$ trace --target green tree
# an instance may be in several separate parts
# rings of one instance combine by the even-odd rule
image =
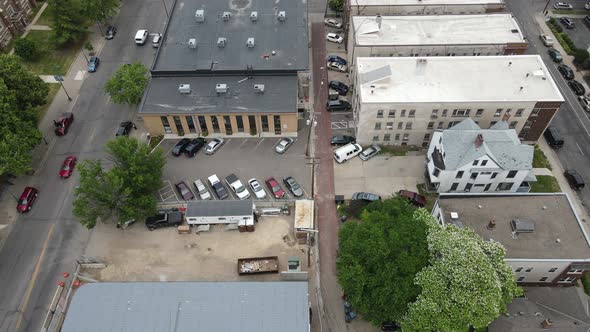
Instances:
[[[586,60],[590,58],[590,54],[587,50],[578,48],[580,49],[576,49],[575,54],[574,52],[575,61],[576,63],[583,64],[585,60]]]
[[[400,321],[407,309],[408,304],[414,301],[420,292],[420,288],[414,283],[415,275],[428,264],[428,252],[426,240],[426,223],[416,222],[414,215],[416,209],[406,201],[398,197],[369,204],[361,216],[362,223],[345,223],[339,234],[340,247],[337,263],[337,276],[340,284],[354,308],[370,321],[377,325],[385,321]]]
[[[18,57],[10,55],[2,54],[0,57],[0,78],[14,95],[15,99],[15,109],[23,111],[28,115],[27,119],[36,121],[36,114],[29,112],[32,108],[45,104],[48,92],[48,87],[39,77],[28,72],[22,65]]]
[[[37,50],[35,42],[34,42],[28,38],[20,38],[16,40],[15,45],[15,54],[26,60],[30,60],[34,59],[37,55]]]
[[[433,331],[464,332],[471,326],[475,328],[484,328],[506,310],[506,305],[516,296],[521,294],[522,290],[516,285],[511,268],[504,262],[505,250],[501,244],[491,241],[486,241],[469,228],[459,228],[452,225],[444,227],[438,224],[428,212],[423,210],[416,213],[416,221],[428,224],[427,242],[430,253],[430,265],[422,270],[416,277],[416,283],[422,290],[416,301],[410,305],[407,314],[402,323],[403,331]]]
[[[344,7],[344,0],[328,0],[328,4],[330,8],[331,9],[335,11],[339,12],[343,11]]]
[[[115,14],[120,3],[119,0],[93,0],[91,1],[86,1],[84,5],[84,16],[93,21],[97,23],[101,22],[111,17]]]
[[[83,14],[83,7],[80,0],[49,0],[49,9],[53,17],[53,21],[51,24],[54,42],[58,45],[64,45],[76,40],[83,36],[87,32],[87,28],[85,24],[85,18]],[[85,1],[84,7],[90,3],[94,1]]]
[[[148,79],[147,75],[148,70],[144,65],[136,61],[135,63],[121,66],[109,80],[105,83],[105,90],[110,96],[115,103],[134,105],[140,104]]]
[[[114,166],[106,171],[99,160],[87,160],[80,163],[77,167],[80,177],[80,184],[75,193],[73,213],[79,218],[80,223],[90,229],[95,227],[97,221],[123,223],[131,219],[140,220],[152,215],[156,210],[156,201],[153,194],[161,185],[161,180],[165,159],[160,148],[151,153],[148,145],[140,142],[136,139],[122,136],[108,142],[106,149]]]

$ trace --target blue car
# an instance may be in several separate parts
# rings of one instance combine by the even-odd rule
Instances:
[[[347,64],[347,61],[341,57],[336,55],[329,55],[327,58],[327,62],[336,62],[340,64],[345,65]]]
[[[88,72],[94,72],[96,71],[98,66],[99,66],[100,61],[98,57],[94,56],[92,56],[89,61],[88,64]]]

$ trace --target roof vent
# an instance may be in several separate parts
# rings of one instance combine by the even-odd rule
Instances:
[[[250,20],[253,21],[253,22],[258,20],[258,12],[256,11],[252,11],[254,12],[251,12],[250,16]]]
[[[225,21],[229,21],[231,17],[231,12],[223,12],[222,17],[223,20]]]
[[[474,143],[476,148],[478,148],[483,144],[484,140],[484,139],[482,134],[478,134],[476,138]]]
[[[511,221],[511,224],[512,230],[518,234],[521,233],[533,233],[535,228],[534,226],[534,222],[532,220],[519,218],[516,218]]]
[[[178,89],[180,94],[190,94],[191,92],[190,84],[180,84]]]
[[[251,37],[247,39],[247,43],[246,44],[248,48],[254,48],[255,44],[255,39]]]
[[[188,43],[188,47],[192,49],[195,49],[197,47],[196,43],[196,39],[194,38],[190,38],[192,39],[189,39]]]
[[[229,88],[228,88],[227,84],[216,84],[216,93],[219,94],[227,93]]]
[[[223,37],[219,37],[217,42],[217,46],[220,48],[222,48],[226,46],[227,40],[227,39]]]
[[[520,31],[517,29],[512,29],[511,32],[513,33],[517,33]]]
[[[254,84],[254,89],[256,93],[262,93],[260,94],[264,93],[265,89],[265,85],[263,84]]]
[[[286,12],[284,11],[279,11],[277,17],[278,20],[282,22],[284,22],[286,19]]]
[[[458,219],[459,217],[458,213],[456,212],[450,212],[451,219]]]
[[[200,10],[196,10],[195,14],[195,18],[197,22],[203,22],[205,21],[204,10],[202,9],[198,9]]]

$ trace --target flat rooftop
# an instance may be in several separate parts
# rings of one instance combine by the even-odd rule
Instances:
[[[351,6],[420,6],[450,6],[473,5],[493,5],[504,4],[504,0],[356,0],[351,2]]]
[[[379,29],[375,16],[356,16],[352,18],[355,34],[355,43],[359,46],[373,46],[390,45],[394,46],[415,45],[490,45],[517,43],[527,43],[516,21],[511,14],[491,14],[487,15],[432,15],[402,16],[381,16],[381,28]]]
[[[216,331],[233,332],[309,332],[308,286],[306,282],[293,282],[163,282],[93,283],[82,286],[75,292],[61,331],[66,332],[118,332],[122,331],[131,332],[157,331],[162,332]]]
[[[249,113],[292,113],[297,111],[297,76],[254,76],[250,79],[244,76],[208,76],[204,77],[153,77],[149,82],[144,100],[139,112],[141,114],[182,114]],[[216,84],[226,84],[229,90],[221,95],[216,92]],[[179,93],[179,84],[190,84],[190,93],[184,94]],[[263,83],[264,89],[263,93],[256,91],[254,86]]]
[[[564,100],[550,73],[539,55],[515,55],[511,56],[466,56],[406,57],[360,57],[356,59],[359,95],[362,103],[376,103],[485,102],[539,102],[563,102]]]
[[[307,5],[305,0],[251,0],[229,1],[206,0],[202,1],[176,1],[161,45],[151,71],[170,72],[226,71],[231,70],[245,71],[249,65],[255,71],[289,71],[306,70],[308,66],[308,42]],[[197,22],[196,10],[204,10],[204,22]],[[226,38],[225,47],[218,47],[218,38]],[[285,21],[280,21],[277,17],[280,11],[285,11]],[[196,48],[189,48],[189,41],[193,37],[196,41]],[[254,38],[254,48],[247,47],[248,38]],[[251,20],[251,12],[257,12],[257,21]],[[227,21],[223,17],[224,13],[230,13],[230,17]]]
[[[200,200],[196,201],[188,201],[186,213],[187,217],[200,217],[235,216],[253,215],[253,211],[254,205],[252,200]],[[224,182],[224,178],[219,180]]]
[[[442,211],[445,224],[451,223],[450,212],[458,213],[460,222],[464,227],[468,227],[487,240],[492,239],[504,245],[507,251],[506,259],[590,259],[590,246],[580,223],[566,195],[562,193],[553,194],[510,194],[504,195],[486,194],[441,194],[438,201]],[[521,233],[514,237],[510,223],[515,218],[531,220],[534,224],[534,233]],[[496,224],[495,228],[491,230],[487,228],[489,220],[495,220]]]

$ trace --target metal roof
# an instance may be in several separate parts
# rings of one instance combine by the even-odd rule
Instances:
[[[309,328],[308,287],[307,282],[159,282],[125,283],[96,283],[84,285],[75,292],[61,331],[66,332],[145,332],[149,331],[166,332],[222,331],[227,332],[307,332]]]
[[[228,216],[236,216],[253,215],[253,202],[250,200],[216,200],[212,201],[208,200],[196,201],[188,202],[187,206],[186,215],[187,217]]]

